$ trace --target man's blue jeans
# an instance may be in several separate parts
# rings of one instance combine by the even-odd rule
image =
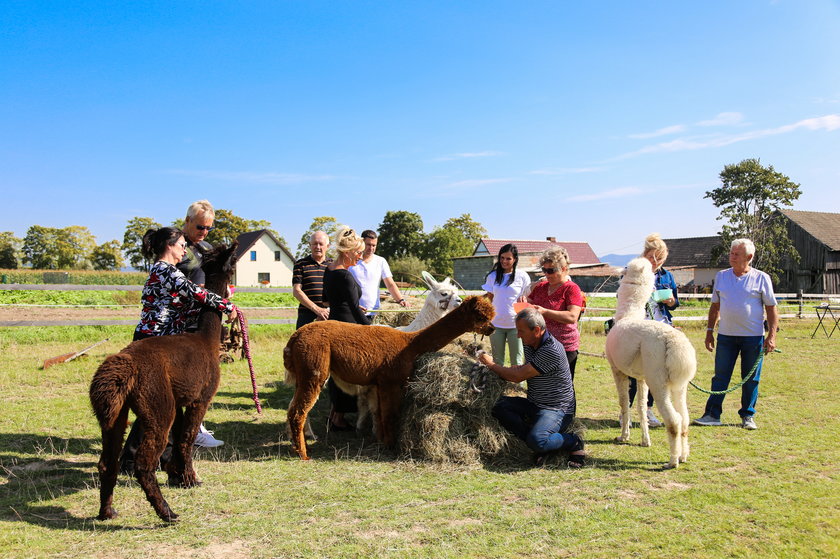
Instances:
[[[730,336],[718,334],[717,339],[715,361],[715,374],[712,380],[711,391],[722,391],[728,388],[738,355],[741,355],[741,375],[742,379],[751,371],[759,355],[764,342],[764,336]],[[741,407],[738,412],[741,418],[754,415],[758,394],[758,386],[760,379],[762,364],[759,364],[754,375],[742,386]],[[720,419],[723,402],[725,395],[710,395],[707,401],[704,415],[709,415],[716,419]]]
[[[502,396],[492,409],[492,415],[499,421],[502,426],[519,438],[525,441],[528,447],[540,454],[556,450],[573,448],[579,439],[575,435],[564,433],[571,424],[575,414],[567,414],[558,410],[544,409],[540,408],[523,397],[508,397]]]

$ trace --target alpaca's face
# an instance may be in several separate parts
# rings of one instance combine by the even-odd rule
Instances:
[[[628,265],[624,274],[620,281],[620,285],[643,285],[652,284],[654,280],[651,263],[645,258],[634,258]]]
[[[474,326],[473,331],[484,335],[491,335],[495,329],[492,325],[492,321],[495,316],[495,310],[491,301],[486,296],[471,296],[465,300],[464,306],[469,310],[474,318]]]

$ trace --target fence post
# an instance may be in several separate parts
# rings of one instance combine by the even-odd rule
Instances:
[[[797,293],[798,301],[798,313],[797,318],[803,319],[803,293],[802,289],[799,289]]]

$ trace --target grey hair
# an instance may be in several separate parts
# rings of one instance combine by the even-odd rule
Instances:
[[[310,236],[309,241],[310,243],[314,241],[315,237],[318,235],[323,235],[327,240],[328,245],[330,241],[329,236],[326,232],[322,230],[320,230],[313,232]]]
[[[546,249],[542,254],[539,261],[540,267],[547,262],[551,262],[559,269],[565,269],[569,267],[571,263],[567,250],[563,247],[559,245],[555,245]]]
[[[538,327],[545,330],[546,326],[544,317],[534,307],[527,307],[517,313],[515,320],[517,322],[521,320],[531,329]]]
[[[205,200],[199,200],[193,203],[188,207],[186,217],[189,219],[193,219],[200,215],[204,215],[213,219],[215,218],[215,211],[212,205],[208,200],[204,199]]]
[[[742,244],[745,248],[747,256],[751,256],[755,255],[755,246],[753,242],[749,239],[745,238],[740,238],[732,241],[730,249],[733,249]]]

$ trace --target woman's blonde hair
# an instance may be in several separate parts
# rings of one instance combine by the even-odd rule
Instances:
[[[643,251],[641,256],[645,258],[648,253],[652,252],[655,259],[659,264],[660,268],[664,263],[668,256],[668,249],[666,244],[662,239],[659,233],[652,233],[646,237]]]
[[[567,269],[571,263],[567,250],[563,247],[559,245],[553,245],[546,249],[542,254],[539,261],[540,267],[547,262],[551,262],[559,269]]]
[[[344,254],[352,252],[360,251],[364,249],[364,242],[361,237],[358,236],[353,229],[345,225],[341,225],[334,234],[333,244],[336,251]]]

